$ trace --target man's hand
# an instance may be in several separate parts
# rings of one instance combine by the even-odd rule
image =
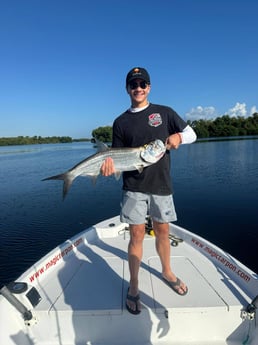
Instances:
[[[173,149],[177,149],[181,143],[182,141],[181,135],[179,133],[175,133],[175,134],[169,136],[166,140],[165,145],[167,150]]]
[[[106,158],[102,165],[100,169],[101,174],[104,176],[109,176],[115,173],[115,168],[113,160],[111,157],[107,157],[109,158]]]

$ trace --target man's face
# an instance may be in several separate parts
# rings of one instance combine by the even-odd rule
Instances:
[[[127,91],[131,99],[132,103],[132,105],[136,106],[143,105],[147,102],[147,97],[150,91],[150,85],[145,82],[144,80],[140,79],[134,79],[129,83],[127,87]]]

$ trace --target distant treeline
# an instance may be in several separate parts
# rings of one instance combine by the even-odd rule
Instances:
[[[197,135],[198,139],[205,138],[226,137],[245,136],[258,135],[258,113],[254,113],[253,115],[247,118],[241,117],[231,117],[228,115],[218,117],[214,120],[206,120],[186,121],[195,131]],[[96,128],[92,132],[92,136],[97,139],[104,142],[112,142],[112,126],[105,126]]]
[[[255,113],[251,116],[246,118],[242,117],[231,117],[228,115],[224,115],[213,120],[206,120],[186,121],[196,132],[198,139],[205,138],[223,137],[246,136],[258,135],[258,113]],[[0,138],[0,146],[15,145],[38,144],[61,143],[67,143],[83,141],[90,141],[91,139],[84,138],[82,139],[73,139],[68,136],[59,136],[47,137],[35,136],[31,137],[27,136],[20,136],[16,137],[8,137]],[[96,128],[92,132],[92,136],[97,139],[104,142],[112,142],[112,126],[105,126]]]
[[[31,137],[27,136],[20,136],[16,137],[6,137],[0,138],[0,146],[17,145],[38,144],[59,143],[69,143],[73,141],[72,137],[66,136],[59,136],[47,137],[35,136]]]
[[[214,120],[198,120],[192,122],[188,121],[188,123],[195,131],[199,139],[200,138],[225,137],[239,136],[258,135],[258,113],[254,113],[253,115],[247,118],[241,117],[230,117],[229,115],[225,115],[220,117],[218,117]]]

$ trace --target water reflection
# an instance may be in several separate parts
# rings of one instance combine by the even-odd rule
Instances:
[[[121,179],[99,177],[94,186],[89,178],[78,178],[74,183],[64,203],[62,199],[62,181],[41,182],[43,178],[57,174],[70,168],[96,151],[91,143],[70,143],[68,144],[30,145],[30,147],[0,147],[0,280],[0,284],[14,279],[48,251],[80,231],[106,218],[117,215],[120,211]],[[177,150],[172,152],[172,173],[174,185],[174,195],[178,218],[178,224],[205,237],[224,249],[258,273],[258,263],[253,261],[253,254],[258,248],[257,230],[258,226],[258,140],[239,140],[240,141],[205,142],[182,146]]]

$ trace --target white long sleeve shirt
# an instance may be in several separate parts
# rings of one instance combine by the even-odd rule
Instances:
[[[192,128],[188,125],[187,125],[183,131],[179,133],[181,137],[181,144],[189,144],[195,142],[197,138],[196,134]]]

